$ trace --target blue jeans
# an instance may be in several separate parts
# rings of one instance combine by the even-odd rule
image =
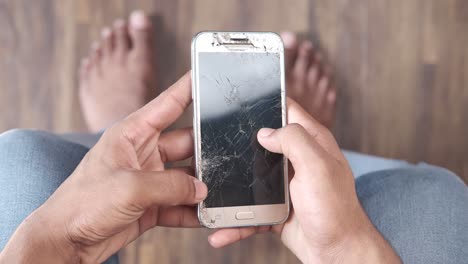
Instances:
[[[454,174],[444,169],[424,164],[412,165],[402,161],[396,161],[349,152],[344,152],[355,174],[357,193],[361,203],[373,223],[381,233],[390,243],[405,263],[465,263],[468,259],[468,187]],[[73,171],[89,148],[82,144],[92,145],[97,137],[69,135],[63,137],[39,131],[13,130],[0,135],[0,249],[2,249],[19,224],[28,215],[45,201]],[[107,263],[118,263],[117,257],[113,256]],[[79,144],[70,141],[81,142]]]

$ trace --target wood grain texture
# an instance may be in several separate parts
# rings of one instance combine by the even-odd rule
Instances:
[[[312,39],[335,69],[339,97],[338,118],[334,132],[342,147],[367,153],[416,162],[423,161],[446,167],[457,173],[468,183],[468,33],[468,1],[460,0],[318,0],[312,1],[250,0],[228,1],[206,0],[114,0],[55,0],[0,0],[0,131],[18,127],[43,129],[58,132],[85,130],[77,97],[78,80],[76,74],[80,59],[88,53],[92,41],[98,38],[101,28],[112,23],[114,19],[127,16],[134,9],[141,9],[151,13],[155,26],[159,87],[154,89],[156,93],[169,85],[190,68],[190,43],[193,35],[200,30],[262,30],[275,31],[290,30]],[[130,245],[121,253],[122,263],[298,263],[297,259],[272,235],[258,236],[221,250],[210,249],[206,241],[208,230],[179,230],[159,228],[149,232]],[[177,125],[189,124],[191,113],[187,113]]]

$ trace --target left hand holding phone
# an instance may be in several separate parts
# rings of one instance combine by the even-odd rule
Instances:
[[[179,117],[191,101],[190,72],[158,97],[136,112],[107,130],[97,144],[87,154],[73,173],[42,206],[34,212],[21,224],[0,255],[0,263],[101,263],[149,229],[155,226],[188,227],[195,227],[199,226],[195,208],[186,205],[196,204],[204,199],[208,193],[206,185],[186,173],[186,169],[165,170],[164,162],[183,160],[193,155],[192,129],[181,129],[166,133],[161,132]]]
[[[289,219],[283,225],[224,229],[216,232],[209,237],[210,244],[214,247],[219,248],[246,238],[254,234],[271,231],[280,234],[284,244],[304,263],[400,263],[399,258],[390,246],[373,225],[360,205],[355,189],[354,180],[350,167],[329,130],[324,127],[307,113],[293,100],[288,99],[288,120],[290,125],[276,130],[270,129],[263,129],[259,131],[258,139],[260,144],[270,151],[284,154],[290,161],[293,168],[290,172],[290,191],[292,208]]]

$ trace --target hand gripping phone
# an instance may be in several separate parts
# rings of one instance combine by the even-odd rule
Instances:
[[[279,128],[286,125],[286,111],[284,49],[281,39],[277,34],[269,32],[201,32],[192,39],[192,92],[194,112],[194,133],[196,176],[208,186],[208,197],[198,205],[198,216],[202,225],[211,228],[269,225],[282,223],[289,217],[289,201],[287,167],[287,161],[283,155],[269,152],[257,142],[257,133],[262,127]]]

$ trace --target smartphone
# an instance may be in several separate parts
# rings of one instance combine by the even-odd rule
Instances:
[[[287,161],[283,155],[269,152],[257,142],[257,133],[262,127],[279,128],[286,125],[285,71],[284,66],[284,47],[281,39],[277,34],[269,32],[201,32],[192,39],[192,92],[194,112],[194,133],[196,176],[208,186],[208,197],[198,205],[198,215],[200,223],[209,228],[237,227],[280,224],[285,221],[289,214],[289,201],[287,167]]]

